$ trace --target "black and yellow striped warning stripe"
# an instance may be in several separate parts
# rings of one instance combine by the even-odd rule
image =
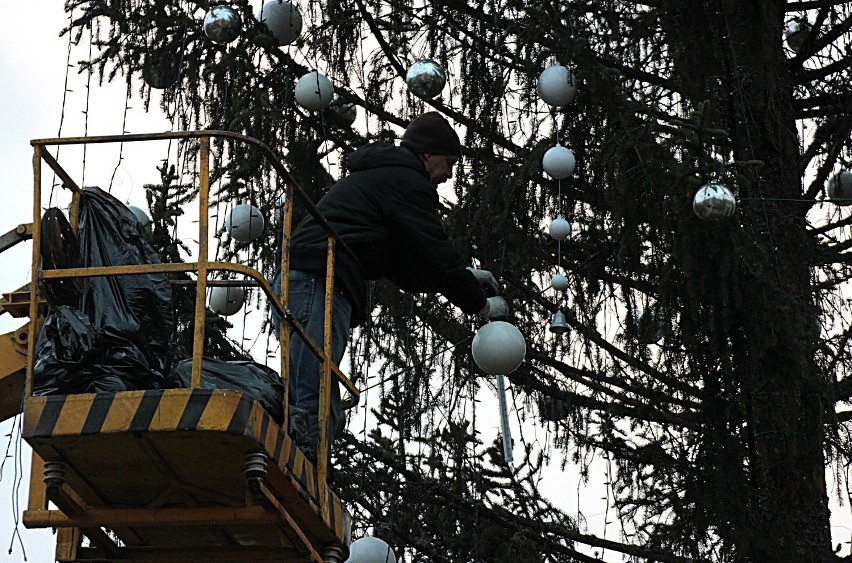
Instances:
[[[327,489],[329,513],[325,518],[320,512],[318,481],[315,468],[262,407],[259,403],[236,391],[217,389],[170,389],[33,397],[26,400],[23,433],[27,440],[101,434],[182,431],[216,431],[252,438],[263,450],[269,458],[269,462],[278,466],[297,486],[300,496],[322,519],[336,537],[347,545],[350,537],[351,518],[338,497]]]

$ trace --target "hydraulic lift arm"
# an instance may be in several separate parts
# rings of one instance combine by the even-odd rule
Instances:
[[[0,335],[0,422],[21,412],[25,378],[27,345],[29,334],[29,322],[16,330]],[[14,317],[26,317],[28,313],[29,292],[27,286],[16,291],[0,297],[0,315],[7,313]],[[0,253],[32,237],[32,223],[22,224],[0,236]]]

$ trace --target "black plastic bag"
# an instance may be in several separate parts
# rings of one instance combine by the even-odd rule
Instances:
[[[42,331],[36,349],[35,394],[153,389],[163,387],[170,363],[169,341],[173,325],[170,287],[166,274],[148,274],[93,277],[88,279],[76,303],[53,303],[44,324],[50,329]],[[97,188],[85,188],[81,199],[78,234],[80,259],[83,266],[109,266],[160,263],[159,257],[145,239],[136,218],[128,208],[112,196]],[[63,349],[73,341],[73,353]],[[67,248],[77,248],[76,244],[67,241]]]
[[[283,385],[277,372],[265,365],[250,361],[226,361],[209,358],[203,358],[201,387],[207,389],[229,389],[243,392],[246,396],[259,402],[279,425],[283,423]],[[191,384],[192,359],[187,359],[176,363],[169,377],[169,386],[188,388]]]

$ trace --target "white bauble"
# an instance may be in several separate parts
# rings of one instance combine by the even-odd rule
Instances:
[[[568,289],[569,283],[568,279],[565,275],[561,274],[557,274],[552,277],[551,282],[551,287],[558,291],[564,291]]]
[[[852,172],[846,170],[842,170],[830,178],[827,185],[827,193],[829,200],[838,205],[846,206],[852,204]]]
[[[326,108],[333,102],[334,90],[332,83],[325,75],[321,74],[316,71],[312,71],[299,78],[295,86],[295,99],[298,104],[308,110],[314,111]]]
[[[263,216],[259,209],[249,204],[238,204],[232,209],[225,222],[225,227],[228,233],[237,241],[246,242],[250,241],[258,237],[264,229],[265,221]]]
[[[475,363],[485,372],[493,375],[510,373],[517,369],[524,359],[526,350],[525,339],[519,330],[513,325],[504,321],[492,321],[480,328],[475,335],[472,342],[472,353]]]
[[[209,307],[216,313],[220,315],[227,316],[232,315],[240,311],[245,301],[245,293],[244,288],[236,286],[215,286],[211,288],[209,300]]]
[[[552,238],[559,241],[564,241],[571,235],[571,223],[567,221],[564,217],[558,215],[551,223],[549,227],[549,233]]]
[[[396,563],[397,559],[396,556],[388,544],[379,538],[369,536],[365,536],[354,541],[350,546],[350,554],[345,563]]]
[[[538,92],[543,101],[552,106],[560,107],[566,105],[572,101],[576,94],[576,84],[572,71],[564,66],[556,64],[545,69],[540,75],[538,79]]]
[[[146,227],[151,221],[151,220],[147,213],[142,209],[136,206],[128,205],[128,208],[133,214],[142,227]]]
[[[256,16],[259,21],[266,24],[272,34],[281,46],[293,43],[301,33],[302,27],[302,15],[298,7],[288,0],[266,0],[263,4],[262,10]]]
[[[559,144],[547,150],[543,157],[542,164],[544,170],[551,178],[559,180],[567,178],[573,174],[576,162],[573,151]]]

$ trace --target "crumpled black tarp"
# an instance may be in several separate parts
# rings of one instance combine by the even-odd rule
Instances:
[[[52,303],[36,347],[37,360],[35,367],[34,392],[40,394],[154,389],[163,387],[170,367],[169,341],[173,324],[170,286],[165,273],[91,277],[81,289],[77,302]],[[159,257],[144,237],[136,218],[126,206],[99,188],[85,188],[81,199],[78,232],[80,256],[83,266],[109,266],[160,263]],[[68,241],[69,249],[78,246]]]
[[[277,372],[267,366],[251,361],[226,361],[209,358],[203,358],[201,387],[208,389],[230,389],[240,391],[252,399],[257,400],[276,422],[283,424],[283,386]],[[170,375],[170,386],[183,387],[190,387],[191,381],[192,359],[185,359],[175,364]]]
[[[170,284],[165,274],[132,275],[91,277],[83,284],[61,284],[62,291],[48,292],[49,310],[36,346],[34,394],[41,395],[191,387],[191,359],[171,362],[175,351],[170,347],[173,319]],[[115,198],[97,188],[86,188],[81,200],[78,244],[60,212],[51,209],[48,241],[42,250],[44,267],[106,266],[160,263],[159,257],[146,240],[133,213]],[[283,386],[277,372],[264,365],[249,361],[227,361],[204,358],[201,387],[237,390],[258,401],[280,425],[283,420]]]

